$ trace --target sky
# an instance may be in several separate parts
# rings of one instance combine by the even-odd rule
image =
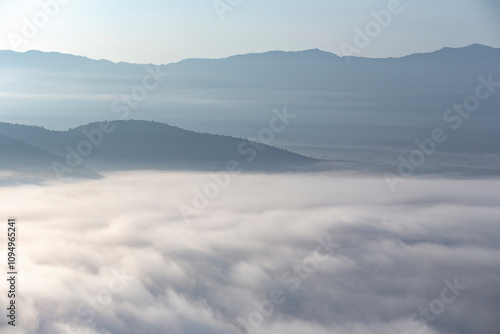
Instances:
[[[369,0],[350,1],[340,0],[208,0],[204,1],[184,0],[147,0],[143,1],[121,0],[28,0],[24,1],[0,0],[0,50],[24,51],[34,49],[44,51],[53,51],[115,61],[162,64],[179,61],[188,58],[220,58],[238,54],[276,50],[294,51],[316,48],[338,54],[344,53],[340,45],[355,45],[356,29],[364,30],[367,26],[375,28],[368,44],[358,49],[356,55],[366,57],[378,57],[401,56],[413,53],[434,51],[443,47],[458,47],[476,43],[500,48],[500,2],[493,0],[476,0],[472,1],[454,0],[400,0],[398,5],[390,6],[394,0],[381,1]],[[379,29],[371,24],[375,20],[372,14],[390,8],[396,9]]]

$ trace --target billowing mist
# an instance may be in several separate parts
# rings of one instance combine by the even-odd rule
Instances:
[[[499,180],[409,179],[393,193],[383,179],[340,174],[237,174],[229,179],[204,173],[145,172],[112,173],[99,180],[33,185],[12,185],[0,188],[0,211],[15,213],[18,221],[18,325],[12,330],[5,316],[0,317],[0,333],[270,333],[355,333],[386,334],[441,333],[497,333],[500,326],[500,273]],[[7,305],[7,295],[0,294],[0,304]],[[7,282],[2,280],[2,292],[7,290]]]

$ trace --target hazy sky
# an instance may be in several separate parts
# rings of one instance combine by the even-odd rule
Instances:
[[[370,12],[387,8],[391,0],[359,0],[355,1],[337,0],[219,0],[222,4],[231,2],[238,4],[223,14],[223,21],[215,8],[213,0],[198,1],[192,0],[145,0],[141,1],[121,0],[28,0],[22,1],[0,0],[0,49],[16,49],[11,41],[13,34],[26,38],[22,31],[26,21],[37,23],[41,27],[19,45],[18,50],[23,51],[32,49],[61,52],[120,61],[147,63],[166,63],[188,58],[218,58],[236,54],[274,50],[300,50],[316,48],[340,54],[340,42],[353,43],[356,27],[363,29],[373,19]],[[496,0],[412,0],[401,0],[401,9],[358,55],[370,57],[400,56],[416,52],[432,51],[445,46],[454,47],[477,43],[500,47],[500,23],[496,22],[500,16],[500,3]],[[45,23],[40,3],[55,3],[64,2]]]

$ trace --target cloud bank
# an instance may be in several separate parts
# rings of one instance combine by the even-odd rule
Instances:
[[[101,180],[16,186],[0,188],[0,213],[18,218],[18,249],[19,267],[18,324],[13,330],[5,316],[0,316],[0,333],[265,333],[384,333],[404,334],[423,333],[496,333],[500,325],[500,235],[499,180],[411,179],[393,194],[389,191],[384,179],[335,174],[240,174],[187,225],[178,210],[179,203],[191,201],[194,189],[211,180],[206,173],[129,172],[110,174]],[[7,305],[7,295],[0,293],[0,304]],[[5,245],[7,233],[1,233],[1,245]],[[1,279],[0,289],[7,290],[6,281]],[[2,246],[0,257],[7,258]]]

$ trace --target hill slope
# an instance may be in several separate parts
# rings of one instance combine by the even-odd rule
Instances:
[[[317,160],[270,146],[250,142],[233,137],[200,133],[185,130],[162,123],[143,121],[114,121],[107,124],[105,133],[99,129],[102,123],[92,123],[65,131],[52,131],[37,127],[0,123],[0,133],[53,153],[61,157],[66,157],[70,153],[69,167],[78,162],[99,171],[142,169],[181,170],[226,170],[228,161],[236,161],[241,168],[247,171],[289,171],[312,168]],[[31,158],[36,161],[37,156]]]
[[[57,176],[54,169],[54,164],[64,165],[64,159],[57,155],[46,150],[28,144],[22,141],[6,136],[0,134],[0,170],[24,173],[41,178],[52,178]],[[89,170],[84,164],[70,170],[65,177],[88,178],[99,178],[99,173]]]

